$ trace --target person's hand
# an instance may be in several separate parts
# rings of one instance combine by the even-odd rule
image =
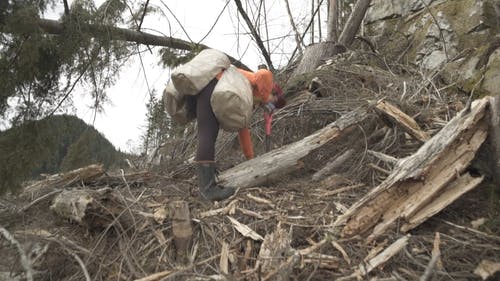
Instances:
[[[276,109],[275,105],[271,102],[269,102],[267,103],[262,106],[266,112],[271,113]]]

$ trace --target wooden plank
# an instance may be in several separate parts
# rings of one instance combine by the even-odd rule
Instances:
[[[371,272],[374,269],[388,261],[391,258],[402,250],[408,243],[410,235],[407,235],[400,238],[390,245],[386,249],[376,256],[367,261],[366,264],[360,264],[359,269],[360,273],[364,276]]]
[[[388,118],[391,122],[400,127],[406,132],[412,136],[416,139],[421,142],[426,142],[430,138],[428,134],[422,130],[416,121],[405,113],[395,106],[385,101],[379,101],[375,107],[376,111],[383,116]]]

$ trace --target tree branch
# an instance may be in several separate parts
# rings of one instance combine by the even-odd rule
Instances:
[[[147,45],[161,46],[175,49],[191,51],[198,48],[205,49],[209,48],[208,46],[201,44],[196,44],[176,38],[165,36],[159,36],[151,34],[112,26],[95,24],[89,24],[81,23],[82,29],[84,28],[88,30],[91,35],[96,36],[103,33],[108,35],[111,40],[118,40],[137,43]],[[57,35],[63,34],[64,30],[64,24],[60,21],[45,19],[39,19],[38,24],[41,29],[47,33]],[[231,63],[238,67],[246,70],[250,70],[249,68],[238,60],[228,55]]]
[[[299,53],[302,53],[302,46],[304,45],[295,23],[294,22],[289,4],[288,0],[284,0],[286,6],[290,21],[291,26],[295,33],[295,39],[297,46],[298,51],[299,49]]]
[[[263,42],[252,24],[250,19],[247,14],[243,8],[240,0],[234,0],[237,6],[239,12],[242,16],[251,32],[251,33],[263,55],[270,70],[273,71],[275,70],[271,60],[270,56],[263,43]]]

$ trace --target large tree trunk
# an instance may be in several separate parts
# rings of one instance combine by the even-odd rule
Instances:
[[[358,0],[356,3],[343,31],[340,35],[338,45],[334,42],[330,41],[312,45],[307,47],[301,60],[300,63],[295,70],[292,76],[292,78],[301,74],[313,71],[318,66],[327,58],[331,57],[337,54],[345,52],[352,43],[368,8],[371,0]]]
[[[196,44],[172,37],[164,36],[159,36],[139,31],[136,31],[128,29],[105,25],[92,24],[81,24],[82,29],[88,30],[88,32],[94,36],[99,36],[99,34],[107,34],[111,40],[116,40],[132,42],[146,45],[161,46],[175,49],[192,51],[195,47],[205,49],[209,48],[208,46],[201,44]],[[59,35],[63,35],[65,28],[64,23],[59,21],[46,19],[39,19],[38,22],[39,27],[44,31],[50,34]],[[249,68],[236,59],[230,56],[228,56],[232,64],[243,69],[250,70]]]
[[[327,24],[327,41],[337,42],[338,38],[338,31],[339,11],[338,0],[330,0],[329,3],[328,17]]]
[[[339,39],[339,43],[347,47],[351,45],[364,18],[367,10],[370,4],[371,0],[358,0],[355,5],[349,18],[346,23],[345,27],[340,35]]]

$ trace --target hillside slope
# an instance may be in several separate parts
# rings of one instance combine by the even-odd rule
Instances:
[[[0,179],[0,193],[16,189],[22,181],[36,178],[41,174],[51,174],[69,170],[94,163],[103,163],[106,167],[119,166],[122,160],[122,156],[105,137],[94,128],[75,116],[65,115],[56,115],[45,119],[26,123],[21,126],[12,128],[0,133]]]

